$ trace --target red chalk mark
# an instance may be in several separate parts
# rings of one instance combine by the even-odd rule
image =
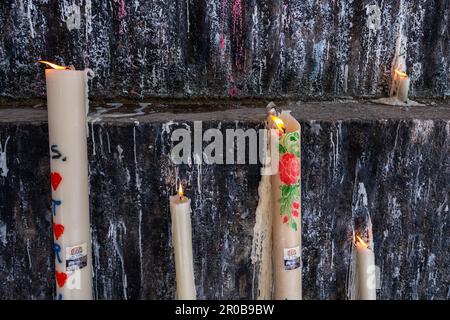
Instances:
[[[53,223],[53,229],[56,240],[58,240],[60,236],[64,233],[64,226],[60,224]]]
[[[62,180],[62,176],[57,172],[52,172],[51,175],[51,184],[54,191],[56,191]]]
[[[66,273],[62,272],[60,272],[56,271],[56,277],[57,283],[60,288],[64,286],[66,281],[68,277]]]

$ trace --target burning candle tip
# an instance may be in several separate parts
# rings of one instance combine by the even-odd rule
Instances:
[[[400,76],[403,77],[408,77],[407,73],[403,72],[398,69],[395,69],[395,73]]]
[[[52,69],[61,70],[71,70],[71,68],[66,66],[62,66],[46,61],[42,60],[38,60],[38,62],[46,65],[52,68]]]
[[[280,131],[284,134],[285,132],[285,127],[284,123],[281,118],[277,117],[278,116],[271,115],[271,118],[274,123]]]
[[[366,248],[370,247],[368,245],[360,236],[356,235],[355,237],[355,239],[356,237],[355,242],[359,242],[360,244]]]
[[[181,182],[180,182],[178,190],[178,194],[180,198],[180,200],[183,199],[184,194]]]

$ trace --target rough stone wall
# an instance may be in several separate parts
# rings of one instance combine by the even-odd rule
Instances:
[[[98,299],[172,299],[175,294],[174,264],[170,236],[170,215],[168,211],[168,196],[174,193],[176,176],[184,181],[188,197],[192,198],[193,245],[197,291],[200,299],[252,299],[256,291],[254,269],[250,259],[259,179],[259,165],[187,165],[176,167],[169,159],[171,131],[179,127],[192,126],[192,119],[205,120],[202,128],[261,128],[265,110],[255,108],[224,111],[216,113],[149,113],[144,116],[126,116],[119,118],[90,116],[89,129],[89,158],[95,294]],[[430,119],[408,112],[409,119],[367,119],[369,112],[353,113],[351,118],[339,120],[310,118],[299,108],[294,108],[294,115],[302,121],[303,287],[304,299],[346,299],[346,280],[350,257],[352,218],[355,211],[355,197],[361,197],[372,218],[376,261],[381,270],[380,299],[449,299],[450,259],[449,173],[450,119],[444,113],[436,114]],[[48,138],[45,110],[29,108],[18,113],[13,109],[0,111],[0,299],[51,299],[54,285],[50,201]],[[316,110],[321,106],[313,105],[309,110]],[[380,107],[393,113],[392,107]],[[366,110],[378,107],[369,105]]]
[[[387,94],[393,60],[396,53],[397,38],[400,34],[407,50],[406,60],[407,70],[411,77],[411,96],[450,96],[450,5],[448,0],[358,0],[259,1],[253,0],[137,0],[133,1],[119,0],[102,1],[82,0],[1,0],[0,8],[0,96],[18,98],[43,96],[45,88],[43,67],[34,63],[39,59],[46,59],[81,68],[92,68],[96,73],[91,92],[91,97],[204,97],[264,97],[323,98],[346,95],[360,96],[378,96]]]

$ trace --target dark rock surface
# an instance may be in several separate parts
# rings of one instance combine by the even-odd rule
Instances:
[[[345,299],[351,243],[352,214],[355,210],[354,196],[366,197],[373,224],[376,261],[381,270],[380,299],[449,299],[450,257],[449,180],[450,106],[439,103],[435,106],[405,109],[356,102],[324,103],[290,104],[293,114],[302,122],[303,275],[305,299]],[[194,120],[203,120],[203,130],[210,128],[262,128],[265,115],[265,108],[237,104],[217,106],[216,110],[180,102],[120,107],[113,105],[92,108],[89,119],[89,144],[91,207],[95,280],[94,292],[98,299],[172,299],[175,293],[168,196],[174,193],[177,175],[185,183],[187,195],[192,198],[192,218],[196,284],[199,299],[251,299],[255,291],[253,269],[250,258],[259,178],[259,165],[175,165],[170,162],[171,131],[179,127],[191,126]],[[50,299],[54,291],[50,199],[48,139],[45,109],[40,105],[33,107],[0,107],[0,299]],[[254,102],[252,106],[264,106],[263,102]]]
[[[403,29],[407,40],[407,70],[411,77],[411,95],[425,97],[450,95],[450,24],[450,5],[448,0],[339,1],[325,0],[296,1],[190,0],[181,1],[141,0],[128,1],[56,0],[1,0],[0,8],[0,96],[17,97],[44,96],[44,71],[34,62],[41,58],[81,68],[92,68],[98,76],[93,80],[92,96],[101,97],[133,96],[152,97],[219,97],[237,96],[302,98],[306,96],[317,98],[343,95],[364,96],[385,95],[388,91],[392,63],[399,29]]]

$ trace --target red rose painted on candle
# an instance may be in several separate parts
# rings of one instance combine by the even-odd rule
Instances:
[[[283,223],[287,224],[295,231],[297,231],[300,205],[300,188],[299,181],[301,169],[300,154],[300,136],[299,132],[291,132],[282,135],[279,139],[279,151],[280,155],[279,168],[279,175],[281,183],[280,187],[281,191],[280,206],[280,214],[283,220]]]
[[[280,180],[287,185],[291,185],[298,182],[298,180],[300,173],[300,163],[299,159],[294,154],[290,153],[283,154],[279,163]]]

